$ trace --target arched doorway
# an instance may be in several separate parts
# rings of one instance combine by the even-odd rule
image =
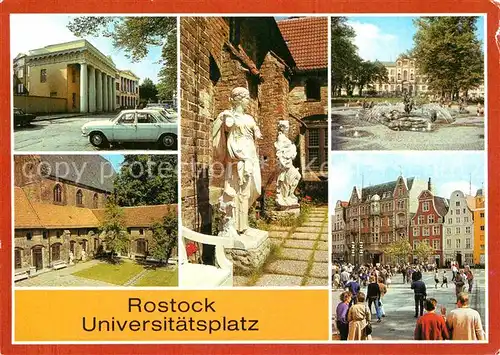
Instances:
[[[41,246],[34,246],[32,249],[32,264],[35,268],[38,272],[38,270],[42,270],[44,266],[43,263],[43,247]]]

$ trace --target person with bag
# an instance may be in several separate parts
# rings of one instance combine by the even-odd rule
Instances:
[[[472,292],[473,282],[474,277],[472,272],[469,266],[467,266],[465,272],[466,277],[468,285],[468,293],[470,293]]]
[[[372,304],[374,304],[377,318],[377,322],[381,322],[381,313],[379,305],[381,294],[380,288],[374,275],[373,274],[370,278],[370,282],[368,285],[367,289],[368,307],[371,313],[372,311]]]
[[[359,292],[357,296],[357,303],[350,308],[348,313],[349,329],[348,336],[348,340],[371,340],[371,335],[372,329],[370,321],[371,321],[371,314],[367,307],[365,303],[366,298],[364,292]]]
[[[349,309],[349,305],[351,300],[352,295],[350,291],[346,291],[340,294],[340,302],[337,306],[336,311],[336,326],[339,332],[340,336],[340,340],[347,340],[349,328],[349,325],[347,317]]]

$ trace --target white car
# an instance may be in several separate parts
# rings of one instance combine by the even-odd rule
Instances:
[[[164,117],[169,121],[173,122],[177,120],[177,112],[170,110],[170,111],[162,107],[156,106],[158,107],[150,107],[146,108],[146,110],[150,110],[148,109],[154,110],[161,113],[163,117]]]
[[[158,143],[162,148],[169,149],[175,149],[177,142],[177,134],[178,126],[176,121],[171,122],[166,120],[157,110],[142,109],[144,110],[123,110],[114,118],[107,120],[88,122],[81,127],[82,135],[89,138],[90,143],[97,147],[104,147],[111,143],[128,143],[132,142],[141,143]]]

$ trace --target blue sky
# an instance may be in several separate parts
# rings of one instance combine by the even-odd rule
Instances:
[[[45,14],[14,14],[10,16],[11,30],[11,60],[19,53],[26,53],[30,50],[39,48],[53,44],[67,42],[78,39],[66,27],[70,20],[76,16]],[[87,37],[85,38],[104,54],[111,56],[117,68],[122,70],[128,69],[135,73],[140,79],[140,84],[147,77],[157,82],[157,74],[161,67],[157,62],[161,56],[161,47],[151,47],[148,56],[140,62],[134,63],[125,56],[125,52],[115,49],[110,38],[98,37]]]
[[[360,56],[366,60],[395,61],[400,54],[405,52],[412,48],[413,44],[413,37],[416,31],[412,21],[418,17],[402,16],[397,16],[383,17],[377,16],[373,17],[369,16],[348,16],[349,23],[354,29],[356,33],[355,43],[358,47]],[[477,36],[484,44],[484,17],[479,17],[477,24]]]
[[[333,152],[330,156],[330,182],[329,191],[332,204],[339,200],[348,201],[354,185],[361,186],[363,180],[363,186],[373,185],[395,180],[402,173],[404,177],[417,177],[425,181],[431,176],[433,186],[438,196],[449,198],[453,190],[461,190],[465,193],[469,193],[469,177],[472,183],[472,193],[475,194],[476,190],[486,185],[484,152],[467,151],[453,152],[428,151],[388,152]]]
[[[122,164],[124,160],[124,156],[120,154],[103,154],[101,156],[110,162],[116,172],[119,172],[120,170],[121,164]]]

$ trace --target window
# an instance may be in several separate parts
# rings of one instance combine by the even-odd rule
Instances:
[[[140,235],[144,235],[144,229],[140,228],[142,229],[139,229],[139,233]]]
[[[56,237],[59,238],[61,237],[61,231],[57,230],[59,231],[56,231]]]
[[[40,81],[41,83],[45,83],[47,79],[47,70],[45,69],[41,69],[40,74]]]
[[[423,227],[422,231],[422,235],[424,236],[428,236],[430,235],[429,231],[430,233],[429,227]]]
[[[469,217],[464,217],[464,223],[468,223],[469,221]]]
[[[311,78],[306,81],[305,88],[307,101],[308,100],[320,101],[321,99],[321,88],[320,84],[318,80],[314,78]]]
[[[460,215],[460,209],[456,209],[455,211],[456,215]]]
[[[451,218],[448,219],[448,224],[452,224],[453,223],[453,219]]]
[[[18,269],[22,267],[22,250],[18,248],[16,248],[15,251],[15,269]]]
[[[326,165],[322,168],[327,168],[327,164],[323,164],[327,161],[328,154],[327,149],[327,136],[326,128],[311,128],[306,131],[307,157],[307,162],[308,168],[312,170],[318,170],[324,165]]]
[[[433,239],[432,244],[434,250],[439,250],[440,248],[440,241],[438,240],[434,240]]]
[[[434,221],[434,215],[428,215],[427,218],[427,223],[430,224],[434,223],[435,219]]]
[[[53,190],[53,200],[55,203],[59,203],[62,202],[62,189],[61,185],[57,184],[56,184]]]
[[[414,227],[413,230],[413,236],[415,237],[419,235],[418,233],[419,229],[418,227]]]
[[[47,232],[46,230],[42,232],[42,235],[43,239],[47,239],[48,237],[48,230]]]
[[[137,115],[137,119],[138,123],[155,123],[156,121],[156,120],[151,114],[147,114],[139,113]]]
[[[459,221],[461,221],[460,217],[456,217],[456,222],[457,224],[462,222]]]
[[[241,18],[236,17],[232,17],[229,19],[230,35],[230,42],[234,45],[236,46],[240,44],[240,36]]]
[[[17,76],[19,79],[23,78],[24,74],[24,69],[22,68],[17,71]]]
[[[21,83],[17,85],[17,93],[20,94],[24,93],[24,85]]]
[[[452,244],[452,243],[451,239],[448,239],[446,240],[447,248],[451,248]]]
[[[466,214],[466,209],[464,208],[462,212],[464,214]]]
[[[461,230],[461,228],[460,227],[456,227],[456,234],[460,234]]]
[[[26,235],[27,240],[32,240],[32,232],[27,232]]]
[[[425,216],[421,215],[419,215],[418,218],[418,223],[416,224],[424,224],[424,220]]]
[[[435,236],[439,236],[440,234],[440,230],[439,226],[433,226],[433,235]]]
[[[99,198],[97,193],[96,192],[93,196],[93,208],[97,209],[98,207],[99,202]]]
[[[133,113],[125,113],[120,117],[119,122],[123,124],[133,124],[135,121],[135,114]]]
[[[461,248],[461,240],[460,239],[456,239],[456,248]]]
[[[472,248],[471,247],[471,240],[470,238],[466,238],[465,244],[465,248],[468,249]]]
[[[403,200],[399,200],[398,203],[398,209],[403,210],[404,210],[405,206],[405,201]]]
[[[51,246],[51,258],[52,262],[61,260],[60,259],[60,248],[61,244],[60,243],[56,243]]]
[[[485,226],[480,226],[480,230],[483,231],[485,230]]]
[[[460,207],[460,201],[456,201],[456,207]]]
[[[76,204],[78,205],[82,205],[83,203],[83,194],[81,190],[79,190],[81,189],[77,190],[76,195]]]
[[[413,249],[416,249],[418,245],[419,241],[417,240],[413,240]]]
[[[480,217],[483,218],[485,217],[485,214],[484,213],[480,213]]]
[[[50,97],[57,97],[57,92],[53,91],[55,92],[50,92]]]
[[[422,204],[423,210],[424,212],[429,211],[429,202],[423,202],[423,206]]]
[[[446,228],[446,234],[451,234],[451,228]]]

